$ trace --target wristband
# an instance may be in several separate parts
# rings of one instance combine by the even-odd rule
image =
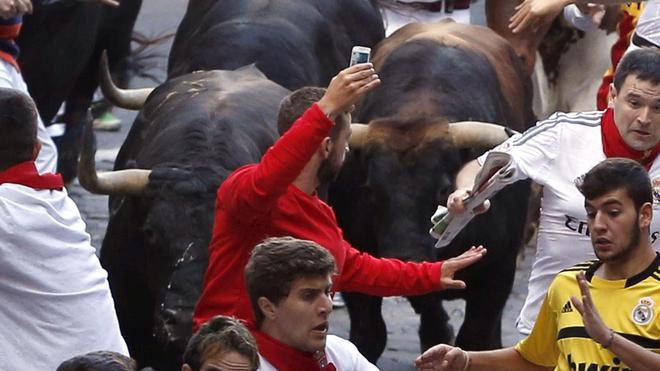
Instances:
[[[465,355],[466,359],[466,363],[462,371],[466,371],[470,368],[471,364],[471,359],[468,352],[464,350],[462,350]]]
[[[613,344],[615,332],[611,329],[609,329],[610,333],[610,336],[606,343],[601,345],[603,349],[608,349]]]

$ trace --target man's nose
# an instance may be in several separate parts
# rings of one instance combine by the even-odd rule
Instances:
[[[592,232],[599,231],[603,231],[605,228],[604,217],[603,213],[599,212],[597,212],[593,219],[592,226],[590,226],[590,230],[594,231]]]
[[[641,124],[646,125],[650,124],[651,122],[651,107],[649,106],[645,106],[641,108],[637,117],[637,119]]]
[[[329,315],[332,311],[333,310],[332,303],[332,298],[330,294],[326,295],[323,295],[319,308],[320,313],[325,315]]]

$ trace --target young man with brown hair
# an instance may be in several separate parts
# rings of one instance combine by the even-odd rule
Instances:
[[[331,296],[332,276],[335,271],[335,262],[331,254],[325,249],[312,241],[300,240],[289,237],[270,238],[256,246],[245,269],[245,275],[249,296],[256,318],[256,328],[253,332],[257,340],[261,361],[260,371],[333,371],[337,370],[370,371],[378,370],[349,341],[328,334],[330,314],[332,310]]]

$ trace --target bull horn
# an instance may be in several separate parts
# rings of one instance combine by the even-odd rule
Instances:
[[[490,123],[471,121],[449,123],[449,131],[455,147],[460,148],[493,148],[506,140],[516,132],[508,128]]]
[[[353,123],[351,126],[352,133],[348,143],[350,148],[358,149],[363,147],[366,141],[367,134],[368,130],[368,125],[364,124],[357,123]]]
[[[147,98],[154,88],[130,89],[119,89],[114,83],[110,74],[107,53],[104,49],[101,57],[100,66],[100,84],[104,97],[114,105],[129,110],[140,110],[144,105]]]
[[[83,135],[83,144],[78,165],[78,176],[80,185],[91,193],[107,195],[132,195],[136,196],[142,194],[148,183],[151,170],[137,169],[131,169],[107,172],[98,174],[96,170],[95,158],[96,150],[96,140],[91,125],[91,120],[87,119],[85,125]]]

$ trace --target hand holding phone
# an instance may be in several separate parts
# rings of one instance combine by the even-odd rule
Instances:
[[[363,63],[368,63],[370,59],[370,53],[371,49],[367,47],[359,46],[353,46],[351,54],[350,62],[349,66],[352,66],[356,64]]]

